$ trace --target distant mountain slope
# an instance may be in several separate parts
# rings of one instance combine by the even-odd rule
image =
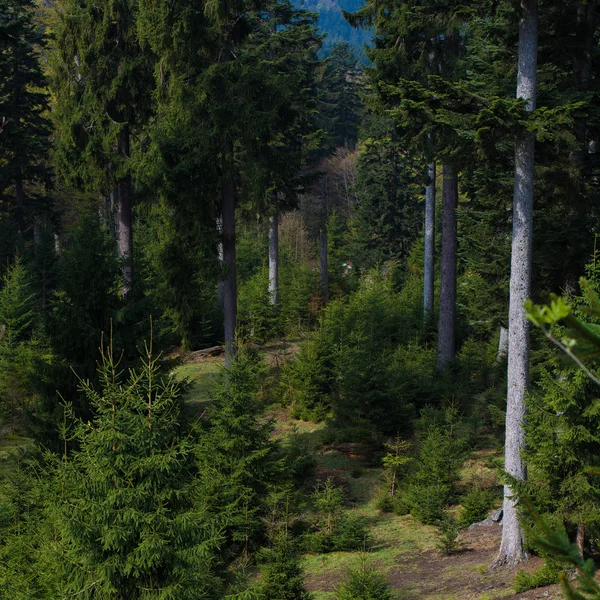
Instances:
[[[297,6],[319,14],[319,27],[322,33],[327,33],[323,46],[325,53],[338,41],[346,41],[350,43],[355,52],[358,59],[363,63],[369,62],[364,52],[364,44],[370,44],[372,37],[372,31],[368,29],[354,29],[346,22],[341,11],[355,11],[363,4],[363,0],[294,0]]]

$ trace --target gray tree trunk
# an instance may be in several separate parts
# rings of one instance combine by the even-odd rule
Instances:
[[[225,354],[225,366],[230,366],[235,358],[235,346],[237,311],[236,261],[235,236],[235,184],[232,171],[228,170],[226,174],[222,191],[222,225],[223,229],[222,242],[223,265],[224,269],[223,290],[224,330]]]
[[[507,356],[508,352],[508,331],[505,327],[501,326],[500,331],[498,347],[496,362],[499,362]]]
[[[434,306],[434,264],[435,234],[435,202],[436,186],[435,163],[428,164],[428,175],[429,181],[426,188],[425,201],[424,249],[424,322],[427,324],[432,317]]]
[[[320,290],[323,303],[326,304],[328,300],[328,289],[329,285],[328,272],[328,237],[325,223],[321,227],[319,234],[320,250]]]
[[[279,279],[278,275],[279,271],[279,210],[276,202],[275,208],[275,212],[269,219],[269,228],[268,232],[269,248],[269,301],[272,306],[279,306]]]
[[[218,243],[217,248],[218,260],[221,267],[222,272],[225,272],[224,264],[223,247],[223,223],[222,216],[218,216],[216,222],[218,237]],[[218,306],[222,309],[224,308],[224,282],[222,278],[218,282],[217,298],[218,302]]]
[[[505,470],[513,477],[519,480],[526,479],[526,469],[522,456],[524,445],[523,423],[525,416],[525,397],[529,380],[529,322],[526,318],[523,304],[530,296],[532,253],[534,164],[535,135],[524,130],[517,137],[515,144],[515,169],[509,312],[508,357],[508,378],[505,453]],[[522,0],[522,13],[520,18],[517,96],[527,100],[527,112],[535,110],[536,94],[538,22],[537,17],[537,0]],[[504,489],[503,525],[500,549],[495,564],[513,566],[526,558],[523,541],[523,533],[519,520],[513,490],[507,484]]]
[[[126,175],[123,179],[117,182],[115,193],[117,198],[117,239],[119,256],[122,261],[122,294],[125,298],[130,291],[133,281],[133,243],[132,220],[132,198],[131,179],[130,175]],[[130,150],[129,145],[129,126],[124,126],[119,135],[118,144],[118,154],[122,157],[129,157]]]
[[[458,187],[457,176],[449,165],[443,165],[442,211],[442,238],[441,261],[440,306],[438,334],[437,369],[442,369],[455,359],[456,285],[457,243],[457,221]]]

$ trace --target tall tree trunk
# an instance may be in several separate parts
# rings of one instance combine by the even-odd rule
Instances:
[[[225,171],[222,192],[222,225],[223,229],[222,240],[222,251],[224,272],[223,287],[224,331],[225,353],[225,365],[230,366],[235,358],[235,345],[237,309],[236,262],[235,233],[235,184],[232,167],[228,167]]]
[[[507,357],[508,351],[508,330],[502,326],[500,327],[498,349],[496,358],[496,362],[500,362],[502,360]]]
[[[582,521],[579,521],[577,529],[576,542],[577,547],[582,558],[584,556],[585,536],[585,527]]]
[[[130,291],[133,281],[133,246],[132,223],[132,199],[131,178],[128,173],[124,178],[117,182],[115,191],[117,199],[117,230],[118,252],[123,265],[122,270],[122,293],[125,298]],[[128,158],[130,153],[129,140],[129,126],[125,125],[120,132],[118,140],[118,154],[123,158]]]
[[[326,224],[323,223],[319,232],[320,252],[320,291],[323,304],[326,304],[328,300],[329,287],[328,268],[328,238]]]
[[[15,215],[17,226],[19,240],[22,241],[24,237],[25,224],[24,219],[24,197],[23,182],[20,170],[17,174],[15,181],[15,190],[16,210]]]
[[[435,202],[436,186],[435,163],[431,162],[428,166],[428,183],[426,188],[424,238],[424,321],[426,325],[432,318],[434,306],[434,263],[435,233]]]
[[[219,264],[223,273],[225,273],[223,249],[223,221],[222,216],[217,217],[216,224],[217,231],[218,235],[218,240],[217,251]],[[219,278],[218,284],[217,295],[218,305],[222,310],[224,307],[224,280]]]
[[[443,165],[442,211],[442,241],[441,264],[440,305],[438,336],[437,369],[442,369],[455,359],[456,284],[457,248],[457,221],[458,187],[457,176],[449,165]]]
[[[526,480],[526,469],[522,456],[524,445],[523,423],[525,416],[525,397],[529,380],[529,322],[525,317],[524,303],[530,296],[532,253],[534,164],[535,138],[534,134],[524,130],[517,137],[515,143],[515,168],[509,314],[508,365],[508,382],[506,420],[505,467],[507,473],[518,480]],[[536,93],[538,22],[537,15],[537,0],[522,0],[522,13],[520,18],[517,96],[527,100],[527,112],[535,110]],[[514,565],[526,558],[523,541],[523,533],[519,521],[513,490],[506,484],[504,490],[503,524],[501,544],[496,564]]]
[[[269,229],[268,233],[269,247],[269,301],[271,305],[278,306],[279,302],[279,219],[279,213],[277,200],[275,200],[275,213],[269,219]]]

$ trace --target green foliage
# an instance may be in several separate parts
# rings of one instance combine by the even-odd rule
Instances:
[[[387,261],[405,261],[419,236],[422,228],[422,205],[419,201],[423,191],[423,176],[394,133],[393,123],[386,119],[372,117],[368,120],[357,163],[355,213],[351,222],[352,240],[352,254],[358,267],[364,269],[373,268]]]
[[[45,34],[36,22],[36,3],[32,0],[1,0],[0,6],[0,96],[2,103],[0,118],[1,125],[0,148],[0,199],[5,207],[5,213],[14,215],[14,221],[10,220],[22,239],[26,229],[31,227],[33,207],[41,208],[48,201],[42,186],[50,180],[47,162],[50,128],[46,115],[49,98],[46,89],[40,55],[46,41]],[[9,250],[8,255],[14,254],[14,247]]]
[[[524,508],[535,524],[535,530],[529,529],[529,533],[537,547],[541,549],[552,558],[554,564],[559,563],[566,568],[575,569],[577,576],[575,581],[571,581],[565,572],[559,575],[563,592],[568,600],[600,600],[600,585],[595,579],[596,567],[592,558],[586,560],[582,557],[576,544],[570,542],[564,528],[550,527],[545,520],[541,518],[534,508],[530,500],[526,496],[521,498]]]
[[[596,465],[600,451],[600,439],[598,435],[598,419],[599,387],[583,370],[563,365],[554,358],[541,370],[536,393],[532,393],[528,400],[528,420],[525,428],[527,447],[525,457],[531,474],[530,481],[523,490],[544,515],[551,515],[566,526],[569,533],[573,533],[580,527],[588,537],[594,537],[600,526],[600,488],[596,477],[590,476],[589,469]],[[593,276],[589,282],[582,281],[583,298],[574,300],[573,307],[562,298],[554,298],[548,307],[529,305],[529,317],[537,325],[544,328],[545,333],[556,342],[555,336],[562,336],[562,341],[557,343],[567,349],[568,353],[578,361],[585,361],[587,369],[596,370],[593,333],[598,327],[597,282]],[[565,323],[564,329],[557,323]]]
[[[288,531],[282,531],[275,536],[272,546],[262,550],[261,555],[263,562],[261,567],[262,581],[258,594],[259,600],[309,600],[313,597],[305,588],[303,575],[295,542]]]
[[[392,359],[396,347],[420,327],[405,310],[412,307],[412,298],[396,294],[389,283],[374,275],[363,278],[360,287],[345,301],[332,301],[325,310],[319,328],[301,349],[296,359],[288,367],[288,396],[296,416],[315,419],[323,418],[330,412],[339,437],[351,440],[368,439],[380,432],[393,435],[410,427],[411,405],[395,386],[397,369]]]
[[[103,335],[112,330],[114,343],[124,351],[124,361],[135,361],[137,356],[136,345],[141,337],[139,329],[146,329],[149,320],[142,324],[138,322],[132,306],[125,310],[120,290],[120,267],[113,241],[99,222],[97,215],[87,213],[75,226],[68,246],[62,253],[59,266],[59,287],[51,302],[51,312],[47,318],[47,330],[56,360],[53,366],[47,397],[53,395],[57,389],[64,398],[72,402],[77,412],[87,413],[86,396],[76,394],[79,377],[85,380],[97,381],[97,364]],[[56,406],[50,406],[49,413],[53,412]]]
[[[8,265],[2,277],[0,292],[0,410],[7,413],[14,427],[14,419],[23,418],[25,411],[33,411],[36,393],[40,388],[40,375],[39,366],[44,359],[49,360],[47,349],[35,332],[37,321],[34,309],[34,296],[32,292],[28,273],[21,259],[17,257],[12,264]]]
[[[521,593],[533,589],[553,584],[559,582],[561,573],[565,570],[556,560],[548,560],[544,565],[532,573],[526,571],[521,569],[516,572],[514,583],[514,589],[516,593]]]
[[[124,599],[158,597],[166,599],[218,598],[220,583],[214,574],[213,557],[221,542],[221,523],[208,517],[206,498],[198,494],[199,465],[194,462],[194,438],[179,423],[179,390],[173,380],[161,377],[151,346],[146,351],[144,366],[124,380],[111,349],[104,353],[100,372],[101,392],[95,391],[87,381],[80,384],[96,414],[91,422],[77,421],[68,406],[63,431],[65,453],[56,468],[55,483],[59,494],[54,512],[61,551],[59,570],[62,577],[61,595],[70,595],[86,590],[88,597],[99,595],[106,598]],[[75,449],[69,454],[65,451],[72,443]]]
[[[256,343],[263,344],[269,339],[281,332],[279,308],[270,302],[268,290],[268,268],[263,265],[240,289],[238,299],[240,310],[238,311],[239,335],[242,339]]]
[[[48,514],[48,504],[54,497],[55,488],[43,459],[35,453],[19,453],[17,468],[0,482],[0,593],[2,597],[18,600],[49,600],[60,596],[54,539],[53,523]]]
[[[356,144],[361,117],[361,103],[359,94],[361,89],[361,74],[357,67],[357,59],[350,45],[345,42],[337,42],[332,48],[330,54],[325,61],[325,67],[320,84],[320,104],[319,108],[320,126],[328,135],[323,148],[323,152],[330,153],[339,147],[346,146],[351,148]]]
[[[260,539],[263,532],[262,518],[267,510],[267,501],[270,491],[284,480],[284,462],[276,452],[276,445],[270,437],[272,423],[260,419],[260,410],[256,398],[258,383],[264,366],[260,357],[251,353],[246,356],[242,356],[220,375],[204,429],[195,451],[200,477],[198,492],[205,499],[207,514],[224,527],[225,543],[222,549],[224,561],[228,561],[240,552],[251,549]]]
[[[458,480],[458,472],[464,450],[464,440],[458,437],[460,418],[455,408],[448,408],[441,416],[425,412],[424,417],[425,428],[421,439],[416,469],[410,481],[407,491],[407,498],[411,514],[424,524],[435,524],[444,518],[446,508],[455,493],[455,486]]]
[[[459,546],[457,539],[459,526],[457,522],[453,517],[446,513],[445,514],[437,525],[440,536],[437,543],[437,547],[440,552],[446,555],[450,555],[454,553],[458,550]]]
[[[368,565],[366,559],[363,558],[359,567],[354,569],[350,569],[346,579],[336,591],[335,596],[336,600],[391,600],[392,596],[390,586],[383,576],[372,566]]]
[[[399,485],[399,483],[412,461],[412,457],[408,456],[407,454],[411,446],[410,442],[397,437],[393,441],[385,444],[387,452],[382,461],[385,471],[386,478],[389,482],[389,486],[388,490],[391,497],[395,496]]]
[[[143,278],[145,291],[152,305],[145,310],[152,311],[156,333],[160,340],[170,344],[181,345],[186,349],[193,349],[209,342],[215,344],[221,339],[219,335],[221,314],[216,295],[218,269],[215,240],[216,234],[206,223],[208,216],[198,215],[196,208],[181,203],[175,212],[165,199],[139,208],[139,226],[135,232],[135,246],[138,250],[136,263]]]
[[[315,531],[305,535],[305,547],[308,552],[323,553],[337,551],[347,551],[364,550],[370,543],[366,525],[362,519],[346,514],[343,508],[343,489],[334,485],[332,479],[328,478],[325,483],[318,486],[313,494],[312,499],[316,515],[316,520],[313,525]]]
[[[244,272],[252,274],[245,279],[240,276],[238,300],[238,334],[242,339],[257,343],[264,343],[268,340],[278,336],[294,337],[303,333],[315,321],[311,310],[311,299],[314,293],[316,284],[316,275],[307,264],[296,260],[288,244],[282,243],[279,248],[279,305],[275,306],[271,304],[268,292],[268,268],[266,264],[254,264],[260,257],[256,242],[252,245],[248,240],[249,235],[245,234],[242,249],[246,256],[243,260],[248,261],[248,265],[243,264]]]
[[[486,518],[489,510],[496,499],[495,495],[492,490],[478,489],[476,488],[469,491],[461,500],[461,509],[457,525],[461,528],[465,528],[472,524],[480,521]]]

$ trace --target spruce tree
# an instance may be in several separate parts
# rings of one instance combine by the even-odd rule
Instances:
[[[81,382],[81,387],[96,415],[91,421],[78,421],[67,405],[63,430],[64,452],[55,476],[58,497],[54,514],[57,530],[62,592],[67,595],[79,594],[82,598],[147,599],[218,599],[221,585],[214,573],[214,554],[221,540],[218,524],[208,518],[203,496],[198,496],[196,485],[199,475],[194,459],[194,436],[180,424],[180,392],[174,381],[161,376],[151,345],[146,347],[143,366],[125,378],[111,347],[104,351],[102,365],[99,372],[100,391],[96,391],[88,382]]]
[[[263,550],[262,557],[264,563],[262,567],[262,583],[259,589],[258,596],[259,600],[310,600],[314,597],[306,589],[295,540],[288,531],[281,531],[275,535],[272,546]]]
[[[270,491],[282,477],[282,464],[276,454],[274,442],[270,438],[271,422],[259,419],[259,408],[255,397],[262,368],[258,357],[241,356],[224,371],[217,385],[205,432],[200,438],[195,452],[198,469],[200,473],[199,492],[206,501],[208,514],[224,528],[225,540],[222,550],[223,560],[227,562],[240,553],[249,551],[261,538],[263,526],[261,520],[267,509],[266,500]]]
[[[0,410],[8,411],[12,424],[19,413],[22,417],[25,408],[32,409],[31,402],[36,386],[36,358],[43,353],[43,348],[34,335],[36,316],[34,310],[34,297],[29,280],[29,275],[21,259],[17,257],[13,263],[7,267],[2,277],[0,291]]]
[[[22,239],[31,222],[30,214],[40,194],[32,186],[48,182],[47,154],[49,149],[49,123],[45,114],[49,106],[39,54],[46,40],[39,25],[35,21],[35,0],[1,0],[0,5],[0,86],[2,133],[0,140],[0,200],[10,200],[10,209],[14,216],[19,235]]]
[[[76,189],[97,196],[112,197],[116,205],[117,218],[116,233],[119,256],[122,263],[122,294],[126,297],[133,283],[133,223],[132,219],[133,193],[131,174],[131,137],[145,122],[148,116],[153,83],[148,56],[142,51],[137,34],[137,20],[138,4],[135,0],[103,1],[89,4],[68,0],[58,0],[57,5],[53,51],[51,56],[52,86],[57,99],[54,112],[56,146],[54,157],[57,171],[61,179]]]

